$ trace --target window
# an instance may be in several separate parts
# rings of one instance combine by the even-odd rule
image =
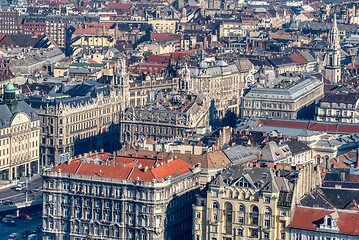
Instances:
[[[218,197],[218,191],[212,191],[212,197]]]
[[[286,233],[281,233],[281,240],[285,240],[285,236],[286,238],[285,234]]]
[[[86,210],[86,219],[90,220],[91,218],[91,211],[90,210]]]
[[[238,220],[239,224],[244,224],[244,218],[243,217],[239,217]]]
[[[240,205],[239,208],[240,213],[241,212],[245,212],[245,206],[244,205]]]
[[[264,233],[264,239],[269,239],[270,237],[269,233],[265,232]]]
[[[281,216],[286,216],[287,215],[285,210],[281,210]]]
[[[252,229],[251,232],[251,236],[254,238],[258,238],[258,230],[256,229]]]
[[[218,209],[219,208],[218,203],[219,202],[214,202],[213,205],[213,209]]]
[[[210,232],[215,233],[217,233],[217,226],[210,226]]]
[[[200,224],[195,224],[195,230],[200,230]]]
[[[270,208],[266,208],[265,211],[265,215],[271,215],[271,209]]]
[[[218,217],[217,214],[214,214],[213,217],[213,221],[216,222],[218,221]]]
[[[243,229],[237,229],[237,235],[239,236],[243,236]]]
[[[201,218],[201,213],[199,212],[196,213],[196,218]]]
[[[266,203],[270,203],[270,197],[264,197],[264,202]]]

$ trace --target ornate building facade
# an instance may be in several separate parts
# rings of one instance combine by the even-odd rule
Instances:
[[[252,88],[242,99],[242,105],[241,116],[244,117],[272,118],[283,119],[297,119],[298,112],[305,107],[321,99],[324,94],[324,83],[315,78],[308,78],[288,88]]]
[[[39,150],[40,128],[40,121],[36,112],[27,104],[23,101],[18,101],[15,96],[15,87],[10,83],[8,83],[4,90],[4,96],[0,106],[0,180],[11,180],[37,173],[39,170]]]
[[[92,239],[126,239],[130,240],[141,239],[146,240],[191,239],[192,219],[192,205],[195,201],[195,195],[200,185],[199,180],[200,167],[190,165],[179,159],[165,158],[161,159],[142,156],[127,155],[119,152],[112,154],[101,152],[90,153],[62,164],[52,170],[43,171],[43,219],[44,239],[48,240],[53,239],[83,239],[91,236]]]
[[[284,178],[275,176],[273,170],[266,168],[253,168],[234,165],[227,169],[209,184],[208,190],[198,197],[196,206],[194,206],[193,235],[193,239],[209,240],[218,239],[274,239],[278,239],[285,240],[290,238],[289,233],[288,226],[290,222],[290,209],[293,191],[293,186]]]
[[[121,117],[121,143],[131,143],[143,137],[149,137],[155,140],[155,141],[163,139],[172,139],[178,137],[184,137],[196,131],[196,127],[208,127],[209,117],[208,115],[209,107],[208,101],[200,96],[181,94],[168,94],[167,96],[157,98],[156,102],[143,106],[135,108],[131,107],[126,110]]]
[[[179,90],[183,89],[191,92],[195,94],[201,93],[209,98],[211,102],[211,111],[210,116],[211,120],[217,120],[222,119],[227,111],[230,111],[238,115],[240,108],[240,100],[242,96],[245,79],[245,77],[253,67],[252,63],[249,65],[242,61],[227,63],[222,60],[210,67],[204,60],[204,52],[202,52],[202,61],[195,67],[184,68],[180,81]]]
[[[119,148],[119,123],[121,111],[123,111],[128,103],[129,97],[129,87],[127,74],[119,68],[117,76],[118,87],[114,88],[90,81],[72,84],[55,86],[51,93],[44,95],[33,95],[29,97],[27,101],[35,108],[39,115],[43,126],[41,130],[41,141],[40,145],[41,163],[44,165],[57,164],[67,160],[70,156],[88,151],[92,149],[105,149],[109,151],[115,150]]]
[[[333,26],[330,32],[329,45],[328,54],[327,52],[326,58],[325,75],[328,80],[332,83],[336,84],[340,82],[341,80],[341,70],[340,49],[340,44],[339,31],[337,25],[336,14],[334,14]]]

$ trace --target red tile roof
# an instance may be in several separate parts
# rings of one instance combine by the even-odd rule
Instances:
[[[299,54],[292,54],[291,57],[295,62],[299,64],[303,64],[307,63],[307,60]]]
[[[73,160],[69,160],[67,163],[63,163],[51,170],[56,171],[61,170],[62,173],[90,176],[96,176],[105,178],[109,178],[125,180],[153,181],[155,178],[159,183],[171,177],[174,178],[191,171],[193,166],[179,159],[171,160],[165,157],[160,159],[150,157],[126,155],[122,156],[116,156],[114,162],[109,161],[113,154],[101,152],[97,153],[86,154],[86,158],[101,160],[103,164],[99,164],[87,162],[84,161],[79,157]]]
[[[81,24],[85,25],[83,26],[92,27],[107,27],[109,28],[114,26],[114,23],[99,23],[95,22],[93,23],[85,22]]]
[[[199,51],[197,50],[188,50],[190,51],[185,51],[177,52],[169,54],[151,55],[148,57],[147,62],[150,63],[158,63],[160,64],[167,63],[170,61],[171,55],[176,62],[180,60],[184,57],[190,53]]]
[[[294,214],[292,221],[290,225],[290,228],[300,229],[312,231],[316,231],[320,224],[322,219],[327,215],[337,212],[339,217],[336,223],[339,229],[339,233],[347,235],[359,236],[359,213],[346,211],[337,211],[321,209],[312,208],[304,207],[297,207]]]
[[[321,123],[317,122],[301,121],[294,121],[276,120],[260,119],[257,124],[257,127],[262,126],[260,125],[269,126],[286,127],[290,128],[294,128],[305,129],[313,131],[318,131],[336,133],[359,133],[359,125],[352,125],[346,124],[348,125],[333,123]]]
[[[97,30],[95,29],[76,29],[74,33],[72,34],[77,35],[97,35]]]

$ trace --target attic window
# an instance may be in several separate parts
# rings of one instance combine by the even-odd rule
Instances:
[[[275,152],[276,156],[277,156],[281,155],[277,152]]]
[[[263,173],[262,176],[263,179],[266,179],[268,175],[267,173]]]

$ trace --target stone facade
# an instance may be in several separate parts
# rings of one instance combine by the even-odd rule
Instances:
[[[38,116],[34,110],[27,104],[23,101],[18,101],[15,97],[15,92],[16,90],[10,82],[5,88],[3,101],[0,105],[0,180],[11,180],[37,173],[39,170],[39,151],[40,129],[40,121]]]
[[[116,163],[110,166],[105,163],[99,165],[94,163],[95,159],[88,163],[80,161],[79,171],[72,171],[74,163],[77,167],[79,162],[65,163],[51,171],[43,171],[43,219],[44,239],[64,239],[68,240],[83,239],[90,236],[94,239],[135,239],[152,240],[175,239],[191,239],[192,217],[192,205],[195,200],[195,194],[199,186],[199,180],[200,166],[187,169],[189,165],[180,160],[167,160],[149,168],[147,162],[158,162],[153,159],[140,159],[133,162],[138,167],[129,167],[125,164]],[[162,180],[156,178],[161,171],[165,174]],[[143,179],[147,173],[151,175],[153,179]],[[126,159],[136,159],[127,155]],[[123,175],[128,169],[129,175]],[[139,164],[144,163],[144,168]]]
[[[359,123],[358,114],[358,110],[357,110],[359,99],[359,95],[355,93],[329,93],[322,99],[316,108],[316,114],[315,119],[318,121],[332,122],[347,123]]]
[[[272,118],[283,119],[297,119],[298,111],[322,98],[324,94],[324,83],[315,78],[308,78],[295,85],[287,89],[279,88],[252,88],[242,99],[242,109],[241,114],[242,118],[245,117]]]
[[[340,83],[341,79],[341,61],[340,46],[340,42],[339,31],[337,25],[336,15],[335,13],[334,19],[333,26],[330,32],[329,44],[329,48],[326,56],[325,77],[332,83],[336,84]]]
[[[290,210],[293,186],[286,179],[275,177],[274,172],[268,168],[252,168],[234,165],[223,172],[216,179],[210,183],[207,191],[202,195],[198,197],[196,206],[194,208],[194,218],[193,239],[209,240],[218,239],[249,239],[253,238],[260,239],[289,239],[289,232],[287,227],[290,221]]]
[[[208,112],[209,107],[205,100],[199,96],[182,94],[176,94],[172,95],[168,95],[166,100],[162,99],[157,100],[167,102],[161,106],[161,105],[154,103],[144,106],[135,108],[131,107],[126,110],[121,117],[121,143],[131,143],[143,137],[150,137],[155,140],[166,139],[172,139],[178,137],[184,137],[196,131],[197,127],[208,127]]]
[[[42,124],[40,150],[41,148],[41,162],[43,165],[56,164],[65,160],[70,156],[88,151],[94,149],[104,149],[111,151],[119,148],[119,137],[118,139],[120,114],[125,109],[126,103],[126,97],[128,93],[123,87],[117,88],[106,87],[100,84],[89,82],[84,82],[73,85],[63,86],[55,93],[42,96],[30,96],[28,101],[36,110],[40,116]]]
[[[240,61],[228,63],[222,60],[218,62],[213,66],[209,66],[204,60],[204,53],[202,53],[202,60],[197,67],[190,67],[184,70],[181,78],[184,79],[187,84],[180,86],[180,90],[184,89],[192,92],[195,94],[202,93],[210,99],[211,103],[211,108],[210,117],[211,121],[214,121],[222,119],[227,111],[230,111],[238,115],[240,108],[240,100],[242,96],[245,79],[246,76],[253,67],[253,65],[248,61]]]

